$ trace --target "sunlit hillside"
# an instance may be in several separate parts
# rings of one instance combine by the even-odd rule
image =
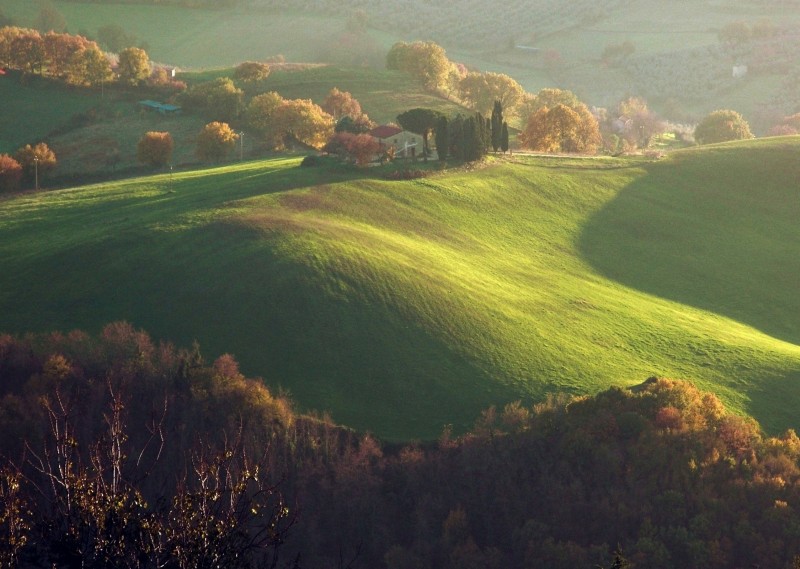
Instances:
[[[480,169],[451,171],[415,181],[393,182],[377,179],[371,171],[299,168],[299,159],[279,159],[3,199],[0,203],[0,330],[17,331],[81,328],[95,330],[108,321],[126,319],[162,338],[186,344],[196,339],[211,353],[234,352],[246,372],[288,389],[303,408],[330,410],[338,421],[394,439],[435,437],[447,422],[463,429],[487,404],[540,398],[549,392],[592,393],[612,384],[638,382],[654,374],[691,379],[716,392],[736,410],[753,413],[771,431],[797,425],[800,303],[793,293],[800,273],[796,168],[788,166],[800,147],[795,139],[774,139],[677,153],[665,160],[522,157],[493,161]]]

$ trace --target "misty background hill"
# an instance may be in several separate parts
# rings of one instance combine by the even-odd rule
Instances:
[[[696,122],[707,113],[718,108],[732,108],[744,114],[757,134],[764,134],[783,117],[799,109],[800,61],[795,56],[800,48],[800,5],[796,2],[711,0],[698,3],[612,0],[559,2],[555,0],[480,2],[476,0],[387,2],[310,0],[299,2],[275,0],[140,2],[69,2],[61,0],[52,4],[64,14],[69,31],[92,34],[102,25],[119,24],[146,46],[154,59],[192,68],[227,66],[249,59],[261,60],[279,54],[288,60],[382,67],[387,49],[396,41],[433,40],[445,47],[451,59],[472,68],[509,74],[531,93],[548,86],[570,89],[590,105],[611,107],[628,95],[645,97],[653,108],[673,122]],[[22,25],[33,25],[40,3],[24,0],[4,0],[0,8]]]

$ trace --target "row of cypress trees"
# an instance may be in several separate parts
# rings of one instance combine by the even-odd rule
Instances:
[[[479,113],[466,117],[460,114],[451,119],[443,115],[438,118],[435,129],[435,141],[439,159],[443,161],[449,158],[464,161],[471,161],[478,160],[488,152],[490,148],[496,152],[501,149],[505,153],[509,148],[509,138],[508,125],[503,119],[503,110],[501,101],[495,101],[491,118],[485,118]]]

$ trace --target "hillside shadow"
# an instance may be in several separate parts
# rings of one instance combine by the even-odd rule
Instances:
[[[762,427],[768,434],[776,436],[791,428],[798,431],[800,427],[795,405],[787,405],[787,402],[798,401],[798,392],[797,388],[800,383],[800,369],[781,376],[770,375],[762,379],[757,386],[749,390],[747,394],[749,399],[747,406],[747,412],[758,420]]]
[[[627,286],[660,297],[720,314],[753,327],[771,336],[800,345],[800,227],[797,223],[800,201],[796,187],[798,172],[797,160],[774,148],[761,149],[729,147],[724,150],[681,154],[670,160],[645,166],[646,174],[625,188],[585,224],[578,243],[580,253],[600,274]]]

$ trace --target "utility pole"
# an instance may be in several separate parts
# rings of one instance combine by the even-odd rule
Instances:
[[[34,156],[35,176],[35,190],[39,191],[38,190],[39,188],[38,179],[38,166],[39,158],[38,156]]]
[[[244,133],[245,132],[241,131],[237,134],[239,134],[240,148],[240,161],[243,161],[243,143]]]

